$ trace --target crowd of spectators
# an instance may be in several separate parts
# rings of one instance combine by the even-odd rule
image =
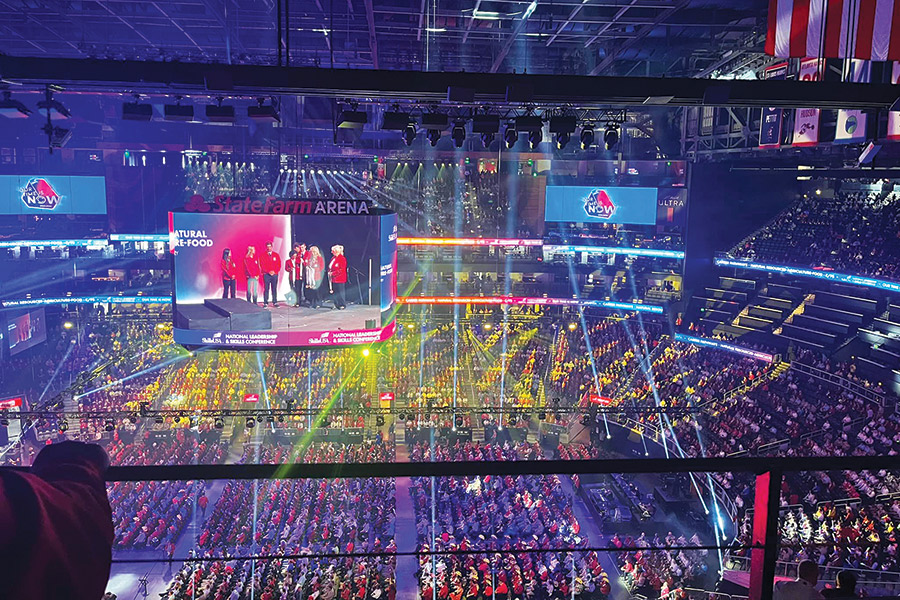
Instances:
[[[733,257],[750,259],[768,263],[797,265],[893,280],[900,278],[900,199],[896,193],[879,192],[850,191],[836,193],[833,198],[812,194],[804,195],[771,222],[729,251]]]

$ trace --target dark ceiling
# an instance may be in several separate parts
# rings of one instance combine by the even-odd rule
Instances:
[[[278,65],[278,18],[280,13],[282,26],[281,61],[296,66],[412,70],[584,74],[701,77],[732,74],[760,61],[768,2],[764,0],[409,0],[118,0],[111,1],[0,0],[0,52],[16,56],[165,60]]]

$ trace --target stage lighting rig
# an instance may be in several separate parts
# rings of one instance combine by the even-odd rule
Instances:
[[[442,135],[440,130],[434,129],[428,129],[426,132],[426,138],[429,142],[431,147],[435,147],[440,140]]]
[[[10,91],[3,91],[3,98],[0,102],[0,115],[9,118],[28,118],[33,112],[25,106],[22,102],[12,99]]]
[[[518,140],[518,132],[516,129],[514,124],[508,123],[504,131],[503,138],[507,149],[511,149],[515,145]]]
[[[594,132],[592,124],[585,124],[582,129],[580,136],[580,142],[582,150],[586,150],[593,145],[594,141]]]
[[[530,146],[530,150],[536,150],[540,144],[543,140],[542,130],[538,129],[539,130],[530,131],[528,134],[528,139]]]
[[[618,125],[611,123],[607,125],[604,135],[604,143],[607,151],[612,150],[617,144],[619,140],[619,130]]]
[[[494,141],[495,137],[495,133],[482,133],[480,137],[482,144],[484,148],[489,148]]]
[[[455,148],[460,149],[463,145],[465,141],[466,134],[465,129],[465,122],[461,121],[457,121],[453,126],[451,133],[451,139],[453,140]]]
[[[251,429],[255,427],[256,423],[256,419],[255,418],[251,416],[246,418],[245,425],[247,429]]]
[[[561,133],[556,135],[556,142],[557,148],[561,150],[569,143],[570,139],[570,134],[566,133]]]
[[[223,105],[224,97],[216,97],[217,105],[207,105],[205,109],[207,120],[212,123],[234,124],[236,122],[235,109],[234,105]]]
[[[257,98],[257,106],[248,106],[248,117],[260,123],[280,123],[280,117],[276,98],[272,97],[269,104],[265,104],[265,98]]]
[[[50,118],[51,116],[57,119],[67,119],[71,117],[70,111],[60,102],[53,97],[53,86],[47,86],[45,89],[45,99],[37,103],[39,111]]]
[[[414,124],[409,124],[406,128],[403,133],[403,140],[406,146],[412,146],[417,136],[416,127]]]

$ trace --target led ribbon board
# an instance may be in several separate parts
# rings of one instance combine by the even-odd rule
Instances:
[[[122,304],[171,304],[172,300],[171,296],[73,296],[67,297],[30,298],[15,300],[2,300],[2,308],[73,304],[90,304],[99,303]]]
[[[578,299],[531,297],[465,297],[443,296],[407,296],[398,298],[398,302],[402,304],[435,305],[462,305],[466,304],[481,305],[535,305],[597,307],[612,309],[661,314],[665,311],[662,306],[645,304],[609,301]]]
[[[774,361],[774,356],[770,354],[746,348],[718,340],[707,338],[702,338],[676,333],[674,339],[681,342],[722,350],[763,361],[770,363]]]
[[[844,283],[852,285],[863,286],[895,292],[900,292],[900,282],[894,282],[856,275],[839,273],[831,271],[823,271],[800,267],[777,265],[717,257],[714,262],[718,266],[733,267],[767,272],[785,275],[791,275],[819,279],[834,282]]]
[[[545,245],[543,248],[545,252],[550,254],[557,253],[573,254],[578,252],[594,254],[606,254],[655,257],[677,259],[684,259],[685,253],[682,251],[655,249],[623,247],[609,247],[578,245]]]

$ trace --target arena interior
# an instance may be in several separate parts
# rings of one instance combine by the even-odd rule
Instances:
[[[810,0],[165,0],[146,2],[3,2],[0,16],[0,472],[25,473],[42,450],[70,439],[99,444],[110,457],[105,479],[114,532],[106,598],[188,600],[739,600],[745,598],[894,597],[900,594],[900,414],[900,106],[900,3]],[[804,560],[817,566],[817,582],[803,575]]]

